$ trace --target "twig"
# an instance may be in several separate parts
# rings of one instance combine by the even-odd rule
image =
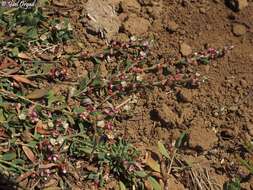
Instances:
[[[125,105],[132,100],[132,96],[131,98],[129,98],[114,108],[116,108],[117,111],[119,108],[120,108]]]
[[[170,175],[173,163],[177,152],[177,149],[175,149],[173,153],[172,158],[171,158],[169,167],[168,171],[168,175]]]

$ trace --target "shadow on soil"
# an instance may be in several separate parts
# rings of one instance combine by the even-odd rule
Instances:
[[[17,190],[18,188],[18,186],[13,180],[6,176],[1,173],[0,174],[0,190]]]

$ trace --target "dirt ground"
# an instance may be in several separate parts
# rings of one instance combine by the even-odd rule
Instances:
[[[143,94],[135,109],[132,119],[122,121],[120,128],[117,132],[139,147],[154,147],[158,140],[162,140],[168,145],[174,142],[184,130],[189,132],[189,148],[181,151],[181,155],[189,162],[195,163],[197,170],[205,170],[221,186],[229,179],[239,176],[243,179],[242,185],[243,189],[252,189],[253,179],[245,167],[238,162],[238,156],[252,160],[252,156],[243,147],[243,143],[252,141],[253,135],[253,21],[253,3],[249,1],[247,6],[238,11],[234,11],[222,1],[212,0],[196,0],[188,1],[182,0],[164,1],[158,0],[152,1],[130,0],[121,2],[121,6],[117,13],[116,22],[119,28],[107,29],[112,32],[106,37],[115,39],[126,40],[133,35],[143,36],[156,39],[157,45],[153,52],[159,62],[167,62],[207,47],[215,47],[234,46],[233,50],[223,59],[219,60],[211,65],[204,65],[197,67],[197,73],[206,80],[197,89],[189,89],[178,87],[172,90],[155,88],[153,91]],[[180,182],[171,189],[195,189],[191,184],[187,184],[186,176],[173,176]],[[91,47],[100,46],[90,33],[86,38],[91,43]],[[111,3],[117,6],[118,1],[108,1],[107,4]]]
[[[163,140],[167,146],[171,145],[180,135],[184,131],[189,132],[188,147],[180,151],[180,155],[188,162],[192,163],[200,176],[205,170],[215,182],[221,187],[230,179],[240,176],[242,180],[242,188],[247,189],[252,189],[253,179],[249,172],[238,160],[239,156],[249,160],[253,158],[245,149],[243,145],[247,142],[251,142],[253,138],[253,34],[253,5],[252,0],[245,5],[243,1],[239,1],[240,11],[233,10],[224,1],[210,0],[194,0],[190,1],[184,0],[173,0],[169,1],[155,0],[134,0],[120,1],[116,0],[98,1],[92,1],[82,3],[80,10],[66,11],[73,20],[73,24],[77,30],[81,40],[93,51],[103,48],[106,40],[114,40],[127,41],[133,36],[138,36],[155,39],[156,44],[152,52],[157,61],[162,63],[172,62],[199,50],[209,47],[221,48],[225,46],[234,46],[233,50],[223,58],[210,65],[202,65],[195,68],[197,73],[204,81],[195,89],[178,87],[172,88],[155,88],[151,91],[142,93],[130,119],[123,119],[116,131],[117,135],[123,136],[139,148],[143,149],[155,147],[158,140]],[[171,189],[198,189],[189,182],[187,174],[184,173],[180,176],[174,176],[175,182],[172,181]],[[72,1],[65,4],[74,6],[81,2]],[[163,76],[154,76],[161,80]],[[88,16],[83,18],[82,14]]]
[[[88,53],[98,52],[107,46],[107,42],[113,40],[125,42],[138,37],[154,41],[150,61],[163,64],[171,64],[170,69],[175,73],[194,73],[199,78],[198,85],[189,87],[176,86],[170,87],[166,86],[155,87],[150,90],[141,90],[136,94],[137,100],[129,118],[117,118],[117,126],[114,131],[114,136],[122,136],[141,150],[151,149],[155,151],[158,140],[162,140],[167,147],[171,147],[184,131],[189,134],[186,145],[178,151],[180,159],[192,166],[192,172],[172,172],[169,184],[170,190],[185,189],[210,189],[206,187],[201,187],[201,183],[196,179],[203,179],[195,176],[204,176],[217,185],[214,189],[223,189],[225,182],[240,177],[242,189],[253,190],[253,177],[247,167],[241,163],[240,159],[253,161],[252,151],[247,150],[246,145],[253,143],[253,0],[248,1],[190,0],[95,0],[77,1],[71,0],[69,1],[53,1],[53,13],[62,16],[68,16],[71,20],[71,24],[78,39],[85,47]],[[175,61],[210,47],[215,48],[230,47],[234,46],[223,58],[215,60],[211,64],[207,64],[178,68],[174,65]],[[87,71],[89,66],[84,61],[77,62],[78,73],[72,73],[73,81]],[[154,81],[162,81],[165,76],[161,71],[152,75]],[[106,76],[110,67],[109,62],[102,72]],[[229,6],[229,2],[239,2]],[[71,47],[68,51],[74,51]],[[193,178],[192,174],[196,174]]]

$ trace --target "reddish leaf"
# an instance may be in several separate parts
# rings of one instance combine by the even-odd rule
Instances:
[[[33,171],[30,171],[26,172],[22,174],[18,177],[16,181],[19,182],[20,182],[32,175],[34,172]]]
[[[36,125],[35,129],[37,133],[38,133],[42,135],[49,135],[50,133],[51,132],[46,130],[47,128],[47,126],[46,125],[41,122],[43,121],[39,121]]]
[[[10,69],[7,71],[6,72],[7,75],[12,75],[16,73],[20,70],[20,67],[16,67],[12,69]]]
[[[18,64],[13,60],[7,57],[5,57],[1,63],[0,61],[0,70],[3,69],[7,68],[11,66],[18,66]]]
[[[25,77],[26,76],[18,75],[12,75],[11,77],[18,82],[32,85],[33,86],[34,86],[33,82]]]
[[[36,158],[34,154],[31,149],[26,146],[22,146],[22,148],[25,153],[27,157],[30,161],[35,162],[36,160]]]
[[[22,53],[22,52],[18,54],[18,57],[22,59],[28,60],[32,60],[26,53]]]
[[[0,137],[4,137],[4,138],[8,137],[5,130],[6,129],[0,128]]]
[[[42,169],[47,169],[58,166],[58,165],[54,163],[50,163],[48,164],[43,164],[39,165],[39,168]]]

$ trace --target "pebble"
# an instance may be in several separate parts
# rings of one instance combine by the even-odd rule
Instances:
[[[178,28],[179,27],[177,23],[176,22],[171,20],[172,21],[168,21],[167,23],[166,30],[169,32],[175,32]]]
[[[193,97],[194,97],[192,90],[188,89],[181,89],[178,93],[178,95],[177,93],[178,98],[181,102],[188,103],[193,101]]]
[[[248,6],[248,0],[226,0],[226,2],[228,5],[229,6],[234,10],[237,11],[239,11],[243,9]]]
[[[241,78],[240,83],[241,87],[243,88],[247,88],[248,84],[246,80],[242,79]]]
[[[190,46],[188,44],[184,43],[183,43],[181,44],[180,45],[180,51],[183,56],[190,56],[188,55],[192,54],[192,50]]]
[[[253,124],[251,123],[247,123],[247,128],[249,132],[249,135],[253,136]]]
[[[141,7],[137,0],[129,0],[125,1],[121,1],[121,7],[125,13],[126,12],[128,13],[130,12],[131,14],[131,12],[135,13],[139,13],[141,11]]]
[[[150,25],[149,21],[141,17],[134,16],[130,16],[127,21],[123,24],[124,29],[132,35],[136,35],[138,36],[146,33],[148,30],[150,26]]]
[[[233,28],[232,30],[235,36],[241,36],[245,34],[247,32],[246,27],[245,25],[241,24],[235,24],[234,23]]]
[[[248,6],[248,0],[235,0],[237,3],[237,9],[240,10],[241,10]]]
[[[205,14],[206,13],[206,9],[202,7],[202,8],[199,9],[199,11],[201,14]]]

